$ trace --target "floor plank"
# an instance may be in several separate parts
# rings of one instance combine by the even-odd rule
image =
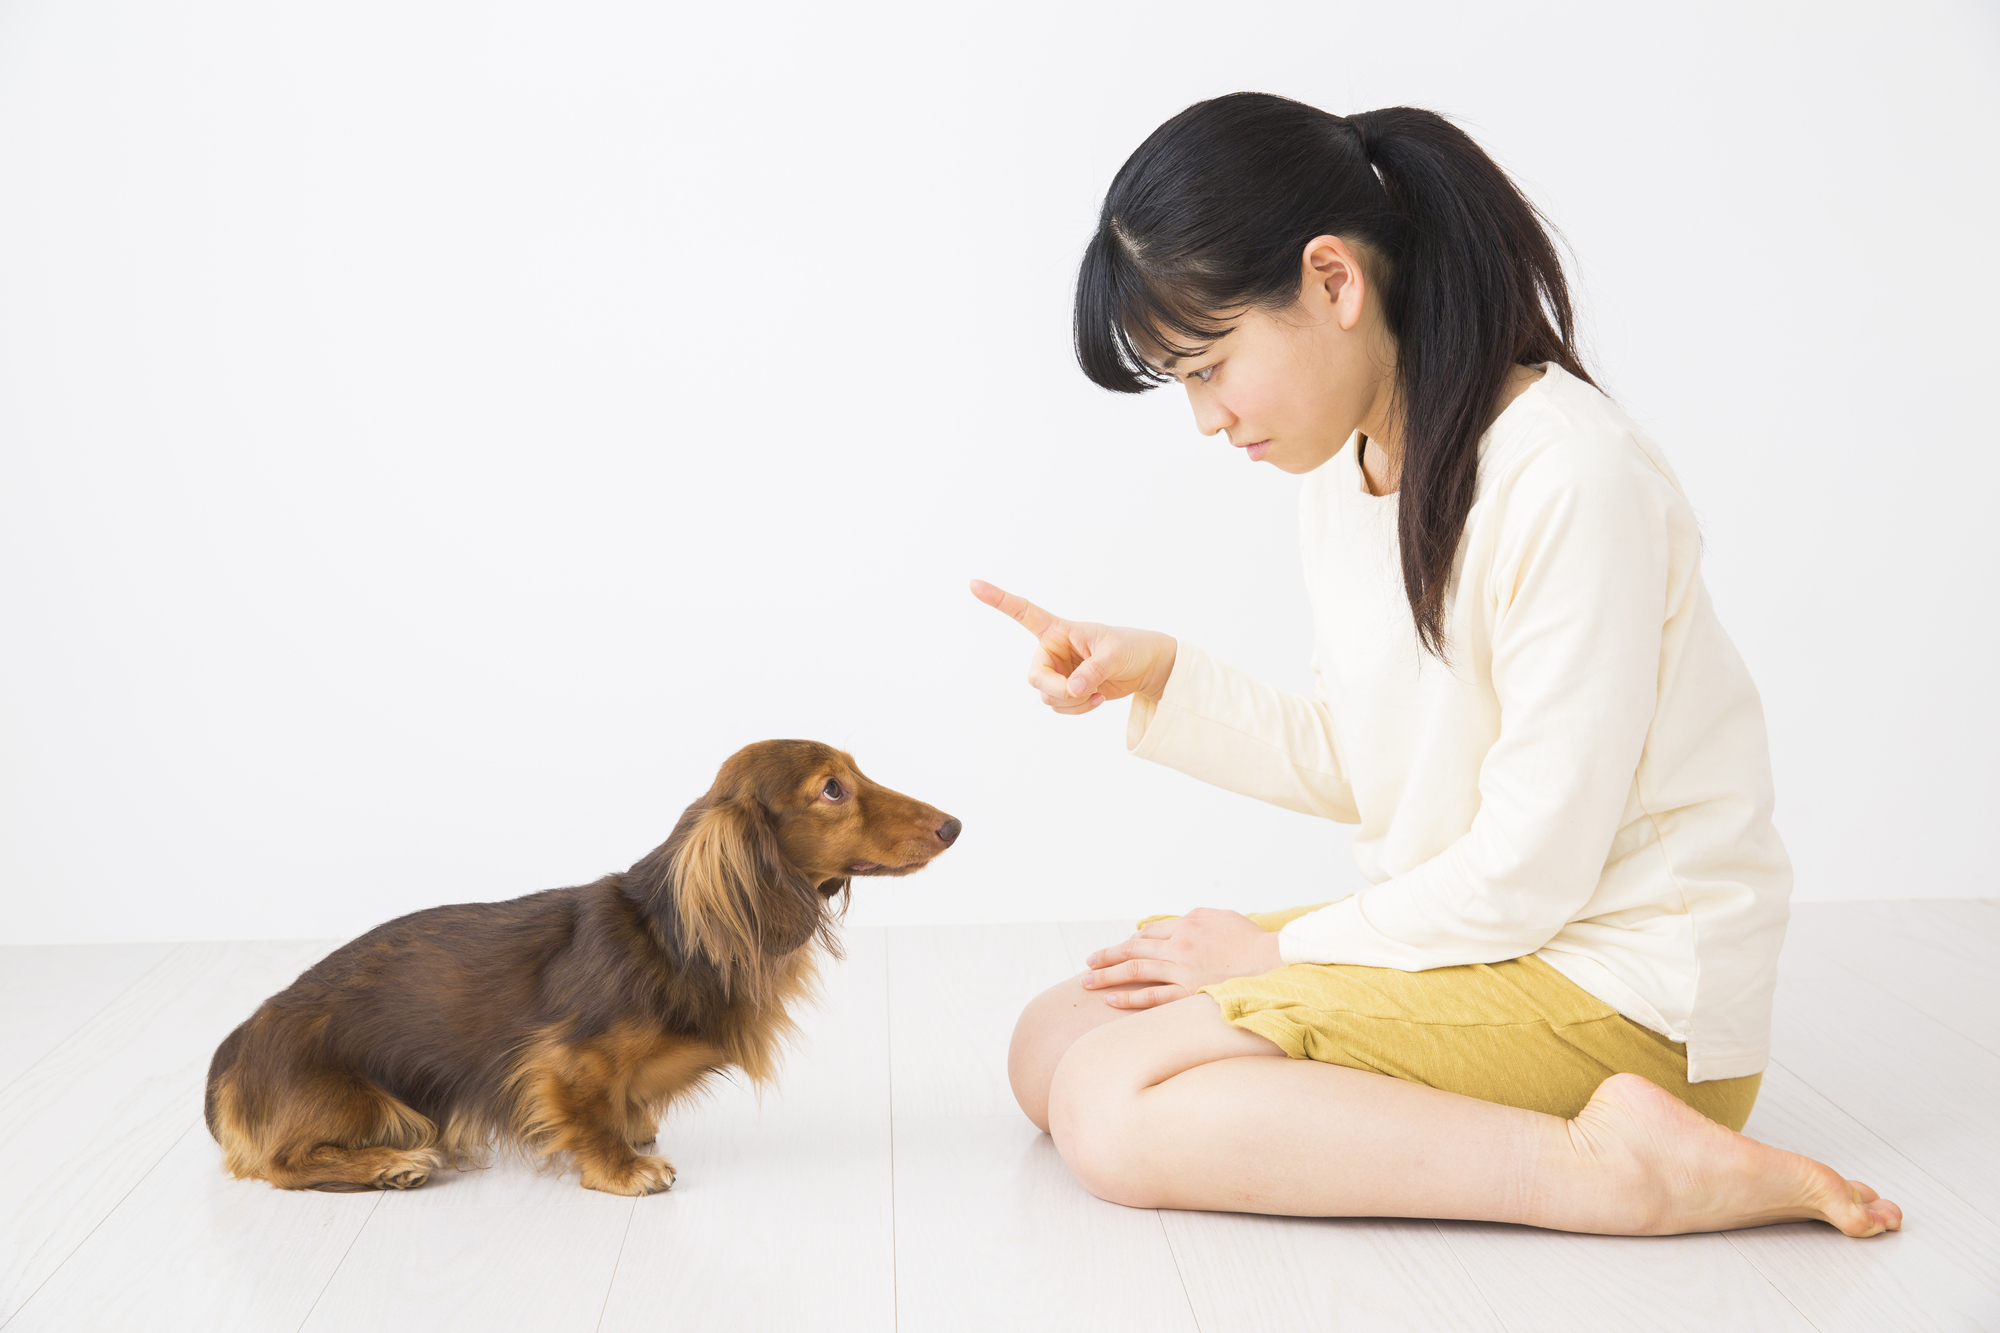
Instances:
[[[775,1330],[888,1330],[895,1324],[895,1267],[891,1148],[886,932],[877,927],[847,932],[848,960],[825,969],[826,1007],[801,1015],[804,1039],[761,1108],[740,1084],[672,1119],[662,1135],[662,1149],[682,1172],[672,1192],[639,1202],[604,1312],[601,1333],[658,1329],[665,1322],[688,1329]]]
[[[1813,903],[1795,906],[1789,935],[1988,1051],[2000,1056],[2000,923],[2000,915],[1978,902],[1913,901]]]
[[[1995,1135],[1993,1107],[2000,1104],[2000,1058],[1851,970],[1823,956],[1801,938],[1788,939],[1781,961],[1773,1024],[1773,1059],[1994,1222],[2000,1219],[2000,1135]]]
[[[170,953],[175,946],[168,944],[108,944],[104,945],[0,946],[0,1089],[62,1043],[84,1023]]]
[[[1056,1154],[1052,1141],[1020,1113],[1006,1081],[1006,1050],[1019,1010],[1039,990],[1081,970],[1055,924],[892,928],[889,932],[890,1033],[893,1070],[897,1329],[914,1331],[1090,1327],[1196,1329],[1158,1212],[1107,1205],[1083,1190]]]
[[[557,1333],[588,1333],[599,1320],[636,1200],[582,1189],[574,1172],[536,1169],[505,1155],[484,1168],[442,1172],[420,1190],[384,1193],[301,1328],[309,1333],[373,1333],[530,1328]]]
[[[175,1145],[6,1326],[8,1333],[128,1333],[141,1328],[158,1333],[288,1333],[301,1325],[382,1196],[279,1191],[260,1181],[234,1181],[221,1170],[218,1147],[195,1117]]]
[[[1505,1329],[1435,1224],[1426,1220],[1293,1218],[1221,1213],[1165,1211],[1161,1215],[1201,1333],[1270,1333],[1274,1330],[1332,1329],[1472,1333]]]
[[[1922,905],[1928,913],[1945,918],[1951,922],[1954,929],[1970,932],[1983,939],[1990,950],[2000,950],[2000,900],[1986,899],[1922,899]]]
[[[1083,1190],[1056,1154],[1052,1141],[1017,1111],[1005,1116],[898,1118],[895,1130],[895,1199],[899,1333],[934,1333],[941,1330],[1120,1329],[1195,1333],[1197,1326],[1158,1213],[1105,1203]]]
[[[1993,957],[2000,956],[2000,903],[1969,901],[1800,905],[1781,971],[1773,1065],[1749,1132],[1865,1179],[1906,1207],[1906,1230],[1860,1243],[1807,1223],[1704,1237],[1620,1241],[1479,1224],[1281,1218],[1121,1209],[1090,1197],[1014,1105],[1005,1080],[1005,1047],[1023,1002],[1081,967],[1084,953],[1130,934],[1130,921],[852,931],[849,962],[827,973],[828,1007],[804,1015],[807,1038],[762,1106],[737,1086],[673,1118],[661,1141],[683,1175],[671,1193],[638,1202],[582,1191],[573,1174],[537,1173],[513,1162],[446,1176],[412,1195],[301,1195],[225,1178],[198,1117],[200,1077],[216,1040],[329,945],[84,946],[0,951],[0,1078],[0,1201],[0,1320],[7,1332],[116,1330],[598,1329],[623,1333],[642,1327],[993,1329],[1039,1328],[1292,1329],[2000,1328],[2000,1147],[1991,1132],[2000,1086]]]
[[[1070,965],[1059,928],[1052,924],[1004,925],[894,927],[888,929],[888,947],[892,1078],[895,1116],[1001,1116],[1019,1113],[1006,1077],[1006,1054],[1016,1020],[1027,1001],[1057,980],[1083,969]]]
[[[1719,1233],[1664,1237],[1613,1237],[1578,1235],[1503,1224],[1442,1222],[1436,1224],[1502,1323],[1510,1329],[1533,1329],[1537,1333],[1684,1333],[1690,1329],[1769,1330],[1810,1333],[1812,1325],[1760,1271]]]
[[[1798,1223],[1729,1233],[1728,1240],[1824,1333],[1918,1327],[1971,1330],[2000,1328],[2000,1228],[1780,1064],[1767,1071],[1756,1108],[1745,1132],[1761,1141],[1815,1158],[1873,1187],[1905,1209],[1904,1230],[1853,1241],[1821,1223]]]
[[[16,1312],[187,1132],[190,1115],[198,1115],[208,1059],[227,1031],[329,949],[327,942],[185,944],[178,947],[0,1092],[0,1321]]]

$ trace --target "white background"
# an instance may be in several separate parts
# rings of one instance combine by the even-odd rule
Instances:
[[[15,942],[341,935],[414,907],[582,882],[646,852],[738,744],[788,734],[848,746],[870,774],[964,819],[959,847],[918,878],[858,884],[856,921],[1052,919],[1320,900],[1356,885],[1344,830],[1209,788],[1123,754],[1123,704],[1078,721],[1046,715],[1022,683],[1028,638],[964,592],[978,574],[1069,614],[1165,628],[1279,684],[1307,689],[1309,630],[1294,541],[1294,480],[1196,435],[1178,389],[1131,400],[1091,388],[1068,352],[1069,284],[1105,186],[1146,132],[1194,99],[1254,87],[1346,112],[1405,102],[1454,115],[1550,213],[1571,244],[1592,365],[1670,455],[1704,519],[1711,590],[1763,691],[1801,898],[1995,894],[1994,376],[2000,19],[1975,3],[1568,5],[861,5],[11,0],[0,21],[0,935]]]

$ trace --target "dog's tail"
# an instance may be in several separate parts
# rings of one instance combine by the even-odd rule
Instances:
[[[204,1118],[212,1137],[221,1142],[218,1124],[217,1091],[220,1080],[230,1072],[236,1063],[248,1022],[240,1025],[225,1038],[216,1051],[210,1065],[205,1086],[204,1107]]]

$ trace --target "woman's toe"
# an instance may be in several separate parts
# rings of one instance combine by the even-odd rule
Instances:
[[[1824,1211],[1828,1220],[1849,1236],[1864,1238],[1889,1230],[1901,1229],[1902,1211],[1893,1203],[1882,1198],[1866,1184],[1856,1181],[1843,1181],[1845,1198],[1837,1200],[1836,1207]]]
[[[1900,1230],[1903,1220],[1902,1210],[1893,1202],[1877,1198],[1871,1198],[1866,1205],[1868,1213],[1881,1225],[1882,1229],[1891,1231]]]

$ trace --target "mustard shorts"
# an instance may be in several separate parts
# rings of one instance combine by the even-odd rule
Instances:
[[[1228,1022],[1272,1040],[1288,1055],[1377,1072],[1472,1097],[1568,1118],[1576,1117],[1603,1080],[1620,1071],[1641,1074],[1706,1116],[1736,1131],[1744,1126],[1757,1096],[1762,1074],[1689,1084],[1685,1046],[1627,1019],[1534,955],[1497,963],[1446,967],[1418,972],[1354,965],[1296,964],[1199,988],[1214,998]],[[1271,932],[1322,904],[1248,916]]]

